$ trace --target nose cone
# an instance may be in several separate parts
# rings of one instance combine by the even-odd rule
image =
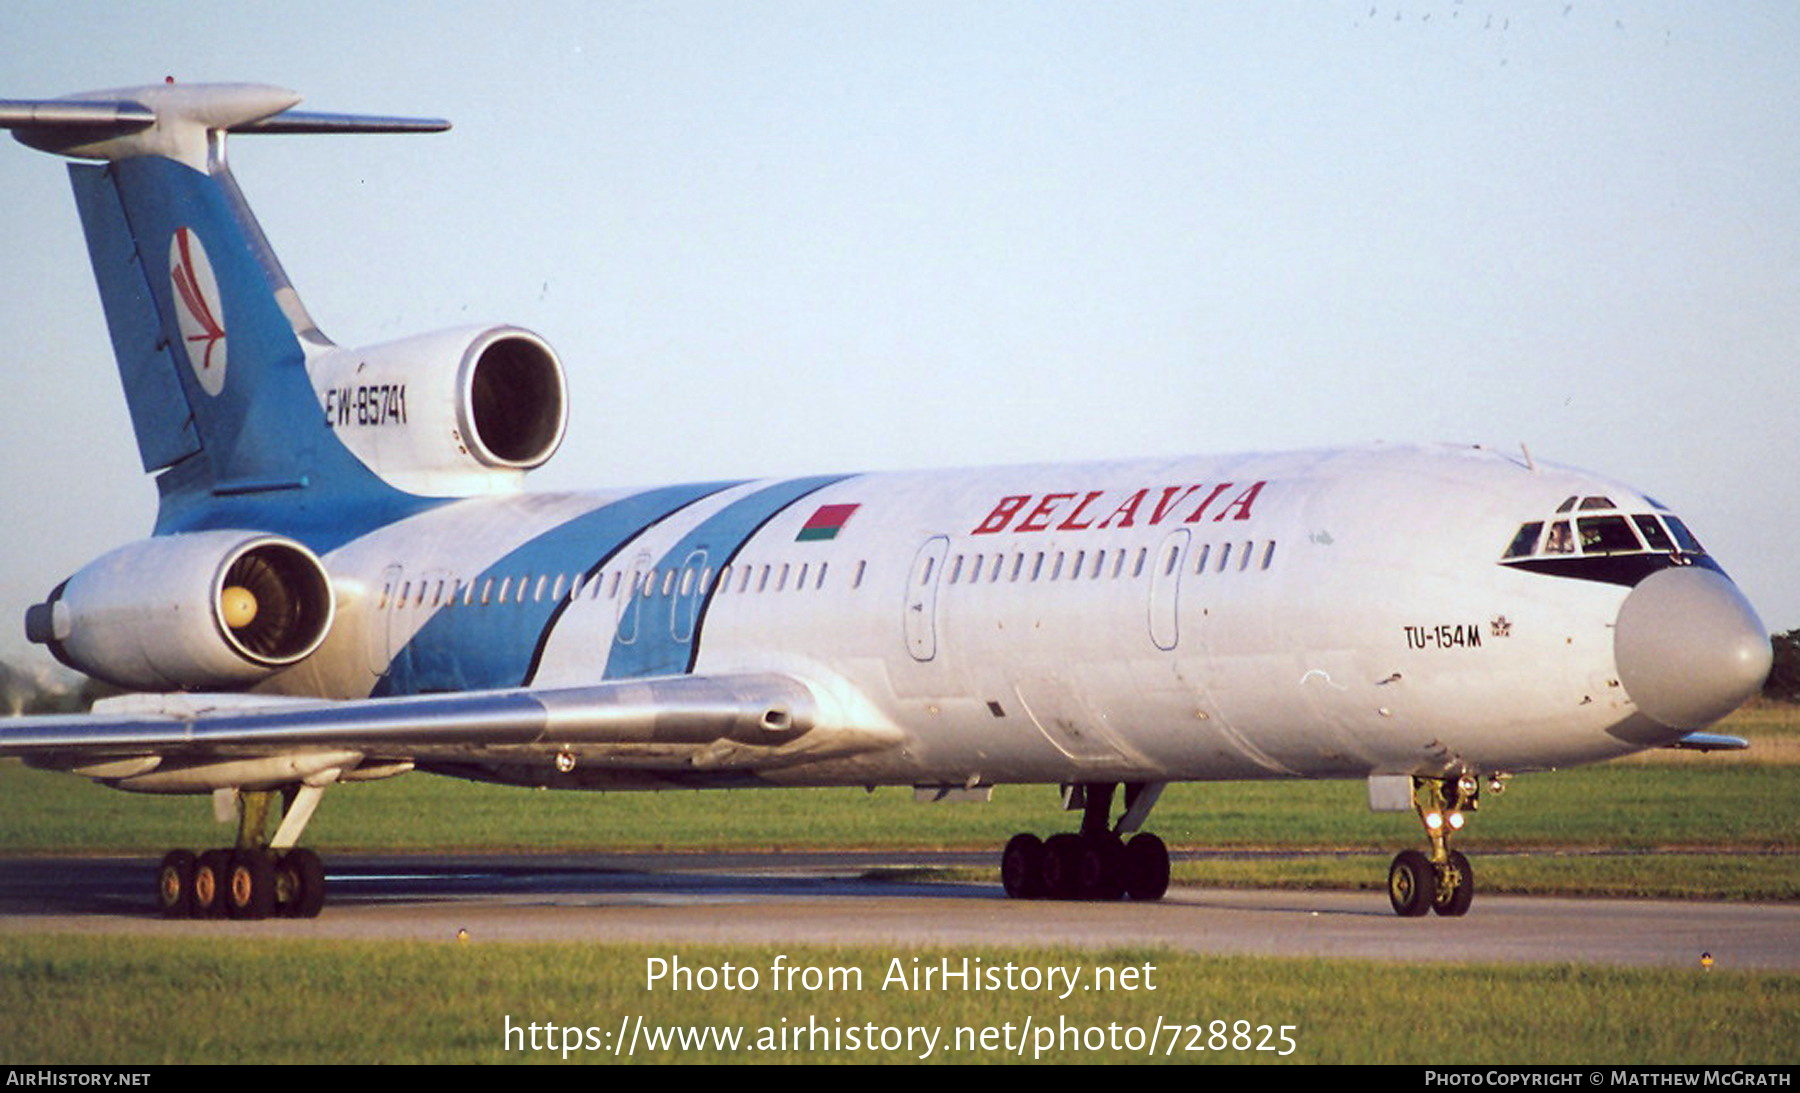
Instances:
[[[1705,727],[1725,716],[1760,689],[1772,665],[1770,640],[1753,608],[1726,576],[1699,566],[1660,570],[1637,584],[1620,609],[1615,630],[1615,655],[1621,684],[1641,712],[1671,729],[1691,730]]]

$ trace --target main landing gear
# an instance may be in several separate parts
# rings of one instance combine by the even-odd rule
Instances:
[[[238,813],[237,846],[194,853],[184,849],[170,850],[163,858],[156,878],[157,903],[164,917],[261,919],[271,917],[316,918],[325,903],[325,879],[321,858],[312,850],[292,846],[317,803],[322,787],[297,786],[281,790],[285,805],[282,821],[273,839],[265,842],[263,835],[275,792],[234,790]]]
[[[1060,833],[1045,840],[1028,833],[1017,834],[1006,844],[1000,872],[1007,896],[1017,899],[1117,900],[1127,896],[1138,901],[1160,900],[1168,888],[1170,868],[1168,850],[1161,839],[1150,833],[1138,833],[1126,841],[1123,837],[1138,829],[1163,788],[1163,783],[1126,783],[1125,810],[1115,827],[1108,824],[1116,784],[1103,783],[1066,786],[1066,808],[1083,811],[1080,833]]]
[[[1464,826],[1464,813],[1476,809],[1480,782],[1471,774],[1452,780],[1414,777],[1413,804],[1430,842],[1430,854],[1408,849],[1397,855],[1390,866],[1388,888],[1392,908],[1401,917],[1421,917],[1429,911],[1448,917],[1464,916],[1471,904],[1476,884],[1470,863],[1464,855],[1449,848],[1450,837]]]

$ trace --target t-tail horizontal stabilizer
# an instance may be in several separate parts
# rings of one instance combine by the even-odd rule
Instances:
[[[49,100],[0,100],[0,128],[12,129],[17,140],[37,149],[79,158],[118,160],[143,155],[161,155],[205,170],[210,132],[305,134],[435,132],[449,129],[450,122],[440,119],[302,112],[290,109],[301,100],[299,94],[279,88],[252,84],[169,84],[85,93]]]

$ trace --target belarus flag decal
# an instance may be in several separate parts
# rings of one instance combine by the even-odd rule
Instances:
[[[852,503],[820,506],[806,522],[796,537],[796,541],[833,540],[861,505]]]

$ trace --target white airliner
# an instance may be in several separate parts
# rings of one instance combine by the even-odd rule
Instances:
[[[1477,447],[1394,447],[691,484],[567,494],[522,493],[522,477],[559,447],[568,413],[561,363],[543,339],[509,325],[449,331],[367,348],[338,347],[319,332],[283,273],[225,164],[227,133],[428,132],[446,122],[297,113],[293,93],[252,85],[159,86],[0,104],[0,122],[31,147],[101,163],[69,167],[144,466],[161,490],[155,533],[88,564],[27,613],[27,632],[69,666],[137,692],[83,716],[13,720],[0,729],[0,752],[136,793],[212,794],[239,814],[236,846],[165,857],[156,890],[167,915],[313,916],[325,900],[320,857],[296,844],[327,787],[418,771],[515,785],[598,790],[910,784],[924,797],[982,797],[997,783],[1060,784],[1079,831],[1011,839],[1000,869],[1009,896],[1155,900],[1168,886],[1168,851],[1141,828],[1164,786],[1179,780],[1366,778],[1372,807],[1418,811],[1430,850],[1399,853],[1388,884],[1398,914],[1464,914],[1475,889],[1469,861],[1449,844],[1483,789],[1510,774],[1607,759],[1651,747],[1731,745],[1700,732],[1757,690],[1771,662],[1757,614],[1678,517],[1630,485]]]

